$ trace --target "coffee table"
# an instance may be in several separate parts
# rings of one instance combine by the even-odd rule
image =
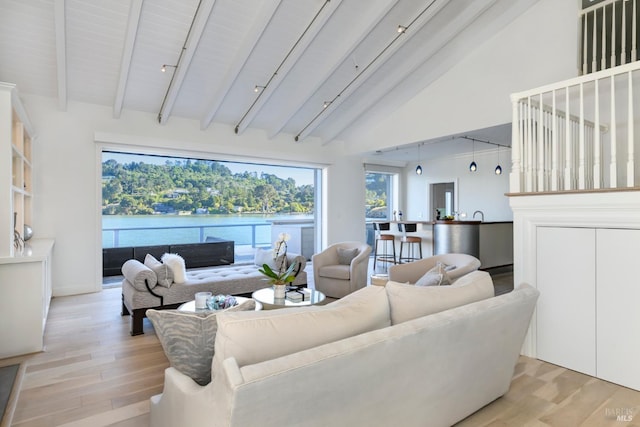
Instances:
[[[321,291],[311,290],[311,296],[310,300],[297,302],[291,301],[285,298],[274,298],[274,291],[272,287],[268,287],[256,291],[252,293],[252,298],[262,305],[264,309],[273,309],[289,307],[293,307],[308,306],[320,303],[325,300],[326,297]]]
[[[207,308],[201,309],[195,309],[195,300],[191,300],[179,306],[177,310],[182,312],[201,313],[205,313],[219,311],[221,310],[211,310]],[[246,301],[250,300],[250,298],[236,296],[235,298],[238,304],[238,305]],[[255,310],[258,311],[262,309],[262,304],[256,300],[256,305]]]

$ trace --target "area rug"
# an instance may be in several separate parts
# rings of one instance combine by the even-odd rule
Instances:
[[[19,370],[20,365],[18,364],[0,367],[0,422],[4,417],[5,413],[14,384],[16,378]]]

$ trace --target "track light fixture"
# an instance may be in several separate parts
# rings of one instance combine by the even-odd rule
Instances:
[[[332,101],[325,101],[323,104],[323,109],[329,107],[327,106],[331,105]]]
[[[420,152],[421,152],[420,148],[422,144],[419,144],[418,147],[418,164],[415,171],[416,175],[420,176],[423,172],[422,166],[420,164],[421,157]]]
[[[247,117],[254,107],[265,93],[267,89],[292,53],[312,26],[321,14],[323,10],[331,0],[325,0],[322,5],[288,52],[284,57],[267,82],[264,86],[257,86],[254,88],[254,92],[259,93],[258,95],[237,123],[234,129],[235,134],[238,134],[240,130],[240,126]]]
[[[355,67],[358,72],[352,80],[325,106],[302,128],[294,138],[296,142],[307,135],[302,136],[310,126],[324,113],[329,109],[327,107],[333,103],[353,85],[355,81],[369,69],[379,58],[383,57],[384,53],[413,25],[432,7],[436,0],[431,0],[413,20],[407,26],[399,25],[397,29],[398,34],[365,66],[359,70],[357,66]]]
[[[500,165],[500,147],[498,147],[498,163],[494,171],[495,174],[497,175],[501,175],[502,173],[502,169]]]
[[[166,72],[166,68],[169,67],[173,68],[177,68],[177,65],[163,64],[161,68],[161,72]]]

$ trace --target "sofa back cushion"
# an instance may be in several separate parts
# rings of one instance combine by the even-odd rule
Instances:
[[[383,287],[372,286],[361,289],[337,301],[324,306],[316,306],[238,313],[222,312],[217,317],[218,329],[215,344],[215,353],[213,361],[213,376],[221,369],[222,361],[233,356],[240,367],[272,359],[384,327],[390,326],[389,305],[386,293]]]
[[[462,277],[449,286],[417,286],[390,281],[385,286],[389,300],[391,321],[394,325],[403,322],[488,298],[493,297],[495,293],[492,280],[489,274],[483,271],[475,271]]]

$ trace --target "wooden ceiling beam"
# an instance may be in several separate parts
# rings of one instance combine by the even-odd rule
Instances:
[[[119,76],[118,85],[116,89],[116,93],[113,110],[113,114],[114,118],[119,118],[123,107],[125,93],[130,71],[131,64],[133,53],[143,2],[143,0],[132,0],[131,2],[122,53]]]

